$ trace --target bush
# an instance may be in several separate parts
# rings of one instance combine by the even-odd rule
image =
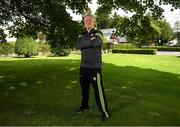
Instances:
[[[51,52],[56,56],[68,56],[71,52],[71,50],[66,46],[59,46],[57,47],[53,47],[51,48]]]
[[[113,48],[114,44],[112,43],[103,43],[102,47],[103,51],[106,51],[111,52],[111,51]]]
[[[137,48],[134,44],[130,43],[127,43],[123,44],[117,44],[113,46],[113,49],[136,49]]]
[[[0,45],[0,55],[6,55],[7,56],[9,54],[13,54],[15,50],[15,46],[14,46],[12,42],[12,44],[10,43],[3,43],[1,44]]]
[[[136,49],[137,48],[134,44],[130,43],[120,44],[106,43],[103,43],[103,50],[106,51],[111,52],[113,48],[114,49]]]
[[[43,54],[43,55],[48,54],[49,54],[51,50],[50,45],[49,45],[45,43],[39,42],[38,47],[39,45],[39,52]]]
[[[155,55],[157,51],[156,49],[114,49],[113,48],[112,53],[120,53],[133,54],[148,54]]]
[[[38,53],[38,43],[33,40],[33,39],[29,37],[24,37],[26,38],[21,38],[17,39],[15,46],[15,53],[17,53],[19,55],[24,55],[26,57],[31,57],[33,55],[37,55]]]
[[[147,49],[157,49],[157,51],[173,51],[180,52],[180,47],[168,47],[160,46],[156,46],[150,47],[144,46],[140,48]]]

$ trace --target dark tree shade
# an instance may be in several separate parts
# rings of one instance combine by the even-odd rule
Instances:
[[[41,31],[47,35],[47,39],[49,39],[52,46],[56,46],[57,44],[68,45],[72,46],[78,35],[82,31],[82,27],[77,21],[73,21],[66,9],[68,8],[72,9],[76,13],[83,14],[88,7],[88,2],[90,2],[93,0],[0,0],[0,26],[4,26],[11,22],[11,27],[9,27],[10,32],[18,38],[22,36],[30,35],[36,37],[37,32]],[[157,3],[154,3],[154,0],[98,0],[98,2],[101,6],[99,10],[101,12],[105,12],[109,13],[112,9],[116,9],[121,8],[126,11],[136,12],[132,18],[129,23],[136,24],[140,21],[144,21],[144,13],[149,9],[152,13],[154,17],[161,17],[163,9],[158,6]],[[171,4],[175,9],[180,7],[180,0],[160,0],[159,4]]]
[[[7,35],[4,33],[3,29],[0,29],[0,43],[5,43],[7,41],[6,38]]]

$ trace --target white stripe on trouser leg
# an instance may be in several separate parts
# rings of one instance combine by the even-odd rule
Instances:
[[[97,78],[98,90],[101,104],[103,112],[105,113],[106,117],[110,117],[109,116],[105,108],[105,104],[103,94],[101,84],[101,80],[100,75],[101,74],[97,73]]]

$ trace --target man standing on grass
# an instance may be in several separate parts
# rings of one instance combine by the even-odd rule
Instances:
[[[82,34],[79,38],[75,46],[75,48],[82,50],[81,51],[81,56],[80,75],[80,82],[82,93],[82,97],[81,104],[80,108],[75,112],[80,113],[81,113],[84,111],[89,109],[88,103],[89,97],[89,93],[90,83],[93,86],[95,95],[96,102],[99,110],[102,114],[102,118],[103,120],[107,120],[109,117],[107,104],[104,89],[102,79],[101,67],[102,65],[102,55],[101,51],[103,34],[99,31],[94,29],[94,17],[91,15],[86,15],[84,18],[85,27],[87,31]]]

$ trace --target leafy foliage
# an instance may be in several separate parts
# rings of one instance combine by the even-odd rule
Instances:
[[[178,45],[180,45],[180,21],[176,21],[174,27],[175,31],[174,38],[176,38],[178,42]]]
[[[172,39],[173,32],[171,27],[169,23],[164,19],[163,20],[159,20],[153,17],[152,14],[149,13],[145,15],[142,19],[135,16],[129,17],[131,18],[126,17],[122,17],[114,13],[111,18],[108,14],[106,18],[100,18],[103,17],[104,14],[99,14],[99,11],[97,17],[98,26],[102,27],[101,23],[105,23],[106,28],[115,28],[117,29],[116,34],[121,36],[125,36],[124,35],[128,37],[128,41],[132,42],[140,47],[142,45],[147,45],[150,43],[158,43],[158,40],[161,39],[161,44],[162,44],[169,41],[168,40]],[[110,22],[107,22],[108,21]]]
[[[144,46],[141,48],[150,49],[157,49],[157,51],[173,51],[180,52],[180,47],[168,47],[158,46],[154,46],[148,47]]]
[[[52,46],[51,51],[54,55],[55,56],[66,56],[70,54],[71,52],[70,48],[68,47],[70,46],[58,45],[57,47],[53,47]]]
[[[113,48],[112,53],[119,53],[132,54],[144,54],[155,55],[157,51],[156,49],[114,49]]]
[[[33,55],[37,55],[38,53],[38,43],[33,40],[33,39],[29,37],[24,37],[26,38],[21,38],[17,39],[15,46],[15,53],[17,53],[19,55],[24,55],[26,57],[31,57]]]
[[[38,45],[39,49],[38,51],[44,55],[50,53],[51,50],[50,45],[46,44],[48,43],[43,43],[41,41]]]
[[[124,44],[117,44],[113,46],[113,49],[136,49],[138,47],[131,43],[126,43]]]
[[[165,20],[160,21],[159,23],[160,29],[161,27],[161,32],[160,37],[163,43],[164,42],[168,42],[169,39],[170,41],[173,37],[173,30],[168,22],[164,19]]]
[[[34,0],[36,1],[30,0],[1,0],[0,3],[1,8],[0,9],[0,26],[5,26],[10,22],[13,24],[9,28],[11,35],[18,37],[16,38],[24,37],[30,34],[33,38],[37,38],[37,34],[40,30],[47,36],[47,40],[49,40],[52,47],[58,46],[58,44],[64,45],[68,44],[71,48],[74,42],[80,33],[81,33],[82,27],[78,22],[72,20],[69,13],[67,12],[67,8],[72,9],[76,13],[83,14],[88,7],[88,2],[90,2],[93,0]],[[111,10],[115,10],[121,8],[125,11],[135,12],[135,13],[130,20],[127,20],[129,27],[136,26],[135,31],[139,30],[139,34],[143,32],[139,23],[143,26],[144,22],[148,29],[147,23],[148,25],[149,21],[144,14],[148,11],[152,12],[153,17],[161,17],[162,15],[163,9],[157,5],[157,3],[152,0],[98,0],[98,2],[101,6],[99,9],[99,13],[106,12],[106,14],[110,14]],[[159,4],[171,4],[175,9],[180,7],[180,0],[160,0]]]
[[[110,16],[109,13],[105,12],[101,13],[101,11],[99,7],[96,11],[95,15],[96,17],[97,26],[99,29],[103,29],[110,28],[110,25],[111,21],[109,17]]]
[[[83,12],[81,7],[86,5],[86,1],[82,2],[78,1],[78,2],[74,1],[70,1],[50,0],[52,1],[46,0],[39,1],[23,0],[15,0],[17,1],[9,0],[2,0],[0,4],[1,6],[0,14],[3,13],[1,14],[7,13],[0,20],[0,25],[7,25],[7,22],[13,22],[13,25],[9,26],[9,28],[11,35],[15,36],[18,38],[27,36],[32,36],[33,38],[37,38],[36,34],[40,31],[42,31],[46,36],[47,34],[47,38],[52,46],[56,46],[58,44],[64,44],[62,43],[69,44],[72,48],[72,43],[74,43],[74,41],[78,36],[81,31],[81,27],[78,22],[72,20],[72,19],[66,10],[67,6],[65,5],[69,5],[68,7],[73,9],[77,9],[79,12]],[[74,6],[74,5],[78,5],[79,6]]]
[[[13,43],[0,43],[0,55],[6,55],[14,53],[15,48],[14,47]]]
[[[4,33],[3,29],[0,28],[0,43],[5,43],[7,41],[6,38],[7,35]]]

